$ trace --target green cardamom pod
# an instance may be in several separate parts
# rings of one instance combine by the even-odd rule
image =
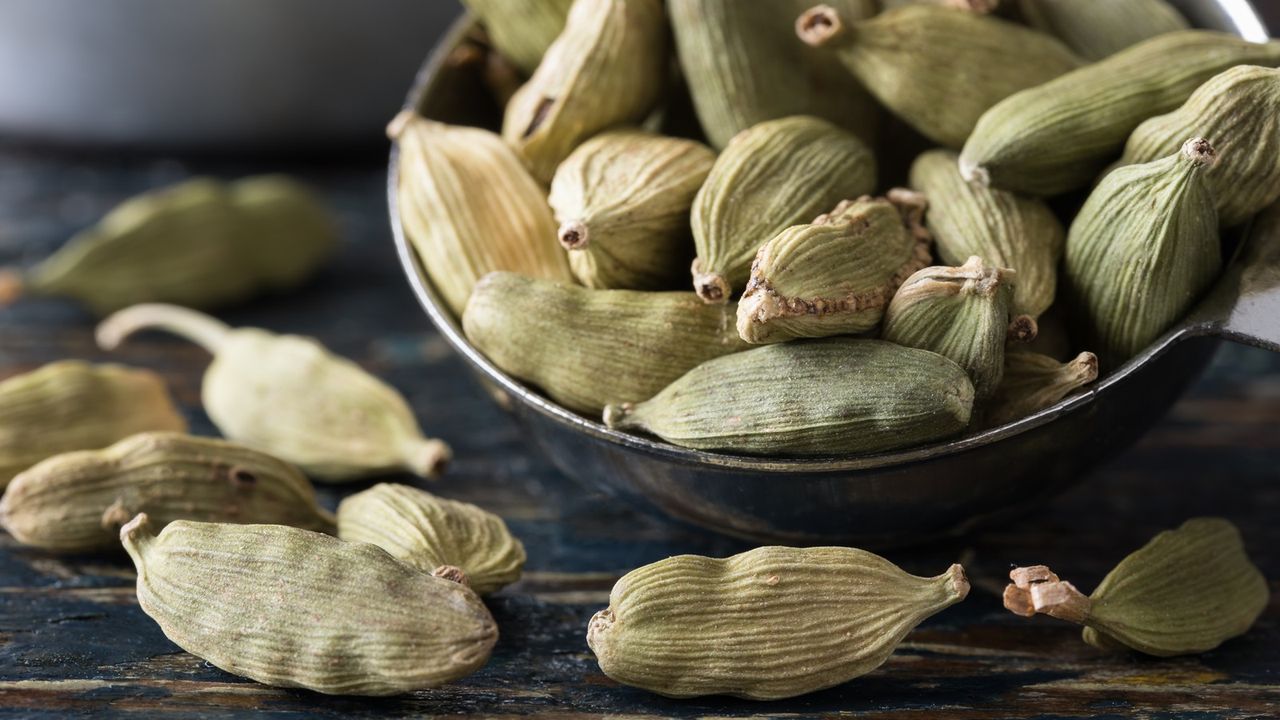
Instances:
[[[598,0],[574,3],[562,33],[548,49],[538,69],[506,106],[502,136],[514,147],[540,182],[550,182],[558,165],[581,143],[602,130],[618,125],[639,123],[657,105],[669,72],[668,28],[662,0]]]
[[[142,511],[161,526],[178,519],[219,522],[283,524],[323,532],[335,532],[334,516],[318,506],[314,490],[305,476],[294,467],[271,456],[227,442],[166,432],[151,432],[134,435],[103,450],[74,451],[49,458],[17,476],[0,500],[0,525],[22,544],[62,553],[75,553],[118,548],[120,527]]]
[[[796,116],[763,122],[735,136],[716,161],[706,181],[698,193],[692,209],[692,224],[697,256],[692,267],[694,289],[706,303],[725,303],[749,278],[751,265],[759,248],[785,228],[812,220],[844,199],[868,195],[876,186],[876,163],[870,150],[855,136],[826,121],[814,117]]]
[[[433,122],[406,110],[390,123],[389,134],[399,142],[397,209],[406,233],[434,286],[454,313],[460,316],[476,280],[492,270],[507,270],[550,279],[572,280],[565,254],[555,241],[556,226],[543,189],[528,173],[517,156],[497,135],[485,130]]]
[[[0,382],[0,491],[18,474],[41,461],[64,452],[100,449],[136,433],[151,431],[185,432],[188,424],[176,408],[162,379],[150,371],[115,365],[93,365],[80,361],[58,361]]]
[[[1040,613],[1085,626],[1083,637],[1090,644],[1103,649],[1129,648],[1152,656],[1167,657],[1206,652],[1248,631],[1268,605],[1270,594],[1266,579],[1248,557],[1238,528],[1223,518],[1194,518],[1175,530],[1163,531],[1143,547],[1122,560],[1088,597],[1044,566],[1018,568],[1009,573],[1014,582],[1005,589],[1004,604],[1011,612],[1028,617]]]
[[[926,4],[951,8],[982,14],[988,14],[996,11],[1001,5],[1000,0],[879,0],[884,12],[911,5],[922,5]]]
[[[1254,66],[1238,66],[1216,76],[1199,88],[1182,107],[1168,114],[1150,119],[1138,127],[1129,139],[1122,162],[1126,164],[1147,163],[1174,153],[1187,137],[1206,137],[1211,139],[1222,159],[1204,172],[1204,178],[1215,198],[1221,225],[1229,227],[1240,225],[1280,198],[1280,70]]]
[[[595,614],[588,624],[587,641],[604,673],[616,681],[670,697],[683,698],[717,694],[760,700],[788,698],[839,685],[879,668],[913,628],[931,616],[965,599],[970,584],[958,563],[936,578],[912,576],[886,559],[862,550],[838,547],[795,548],[763,547],[723,559],[689,555],[676,556],[630,571],[613,586],[609,607]]]
[[[1049,82],[1009,97],[984,115],[965,146],[959,163],[965,179],[1005,190],[1041,196],[1055,195],[1087,186],[1107,164],[1120,155],[1130,134],[1145,120],[1180,107],[1200,85],[1222,71],[1241,64],[1280,66],[1280,41],[1253,43],[1225,33],[1193,30],[1161,35]]]
[[[875,340],[833,338],[769,345],[706,362],[689,372],[646,402],[614,404],[606,408],[603,419],[610,428],[644,431],[683,447],[751,454],[805,456],[880,452],[929,442],[955,434],[968,426],[974,399],[974,388],[964,370],[942,355]]]
[[[960,149],[983,114],[1000,101],[1020,91],[1045,83],[1078,67],[1082,61],[1056,39],[998,18],[931,4],[916,4],[892,10],[865,21],[855,21],[827,4],[813,7],[796,21],[797,34],[808,44],[831,49],[849,70],[884,106],[924,135],[943,146]]]
[[[463,0],[463,4],[480,19],[494,47],[526,75],[533,73],[548,48],[563,30],[573,0]]]
[[[1222,263],[1215,201],[1204,180],[1204,174],[1218,157],[1206,139],[1188,140],[1180,153],[1146,164],[1119,168],[1110,173],[1089,197],[1071,227],[1067,241],[1064,270],[1073,305],[1073,317],[1086,320],[1095,346],[1106,367],[1113,367],[1142,351],[1183,316],[1218,277]]]
[[[897,191],[886,199],[865,197],[855,201],[843,201],[830,213],[819,217],[810,224],[798,225],[782,231],[760,249],[752,267],[751,277],[737,310],[737,329],[743,340],[758,344],[781,342],[797,338],[864,333],[878,325],[894,292],[909,276],[929,264],[929,235],[921,223],[925,200],[915,192]]]
[[[320,481],[344,481],[403,469],[428,478],[439,473],[450,457],[450,449],[442,441],[425,438],[408,404],[397,391],[347,359],[333,355],[314,339],[291,335],[278,335],[256,328],[234,329],[207,315],[175,306],[140,305],[117,312],[98,325],[97,340],[100,347],[113,350],[134,333],[155,327],[195,342],[213,354],[213,360],[203,377],[202,402],[211,420],[228,439],[253,447],[295,464]]]
[[[343,540],[376,544],[399,560],[427,573],[458,578],[479,594],[491,593],[519,579],[526,557],[523,545],[511,533],[501,518],[472,504],[444,499],[412,487],[395,484],[380,484],[344,499],[338,507],[338,535]]]
[[[569,262],[575,276],[587,287],[644,290],[676,288],[693,254],[689,221],[691,205],[715,161],[715,153],[700,143],[633,130],[605,132],[582,145],[559,167],[551,186],[550,203],[559,224],[559,241],[569,252]]]
[[[1029,25],[1059,38],[1076,52],[1089,61],[1101,60],[1138,43],[1163,34],[1188,30],[1190,26],[1186,19],[1166,0],[1019,0],[1018,7],[1022,16]]]
[[[994,395],[985,408],[984,417],[988,426],[998,426],[1021,419],[1054,405],[1072,393],[1094,382],[1099,377],[1099,361],[1096,355],[1085,351],[1069,362],[1062,363],[1051,357],[1034,352],[1014,351],[1005,354],[1003,378]]]
[[[797,42],[793,28],[794,18],[811,4],[812,0],[770,0],[766,2],[733,0],[667,0],[679,59],[703,130],[712,145],[723,149],[736,134],[765,121],[796,115],[814,115],[841,126],[868,142],[872,141],[878,118],[878,108],[860,84],[829,54]],[[872,16],[876,10],[873,0],[835,0],[835,5],[850,18],[861,19]]]
[[[934,238],[940,259],[947,264],[958,265],[975,255],[999,267],[1014,268],[1017,272],[1017,282],[1014,286],[1013,312],[1037,318],[1054,303],[1057,283],[1057,269],[1064,250],[1066,230],[1050,208],[1041,201],[967,182],[960,174],[957,155],[951,151],[937,150],[922,154],[912,166],[910,184],[928,198],[929,206],[925,221]]]
[[[499,368],[517,378],[536,385],[557,402],[577,412],[596,416],[609,402],[646,400],[700,363],[750,347],[738,337],[734,325],[735,306],[708,306],[688,291],[659,293],[623,290],[595,290],[532,279],[510,273],[493,273],[480,281],[464,314],[463,325],[467,338]]]
[[[142,610],[159,624],[166,636],[181,648],[230,673],[272,686],[303,688],[326,694],[385,696],[438,686],[476,671],[486,663],[499,634],[495,622],[477,595],[460,583],[429,575],[402,563],[372,544],[342,541],[326,535],[279,525],[244,525],[175,521],[156,534],[146,514],[140,514],[122,528],[119,535],[137,570],[137,597]]]
[[[203,309],[229,305],[264,291],[287,290],[304,282],[332,253],[338,241],[335,223],[318,200],[299,184],[284,177],[260,177],[228,184],[208,179],[193,180],[132,198],[113,210],[95,226],[76,235],[60,250],[29,270],[0,269],[0,306],[25,295],[70,297],[81,302],[98,315],[141,302],[170,302]]]

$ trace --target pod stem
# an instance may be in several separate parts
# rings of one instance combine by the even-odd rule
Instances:
[[[821,47],[846,34],[848,29],[838,10],[829,5],[822,4],[813,7],[803,13],[797,18],[795,27],[797,36],[808,45],[815,47]]]
[[[403,453],[406,468],[418,476],[428,479],[435,479],[445,470],[452,457],[451,448],[443,441],[431,438],[416,437],[406,442]]]
[[[1034,341],[1038,335],[1038,324],[1034,318],[1028,315],[1022,314],[1014,317],[1011,322],[1008,329],[1007,336],[1008,342],[1024,344]]]
[[[1009,573],[1013,582],[1006,587],[1003,599],[1006,609],[1020,616],[1031,617],[1037,614],[1043,614],[1080,625],[1086,624],[1092,608],[1092,600],[1083,594],[1070,583],[1063,581],[1046,566],[1017,567]]]
[[[731,293],[731,289],[725,277],[719,273],[702,271],[702,260],[695,258],[691,268],[694,288],[698,296],[707,304],[726,304]]]
[[[8,306],[23,296],[25,289],[25,282],[22,273],[16,270],[6,268],[0,270],[0,307]]]
[[[164,304],[140,304],[123,309],[109,316],[97,326],[96,339],[99,346],[106,350],[114,349],[136,332],[147,329],[160,329],[180,336],[200,345],[210,352],[216,354],[231,330],[229,326],[210,316],[187,308]]]
[[[588,226],[580,220],[572,220],[562,224],[558,231],[559,242],[566,250],[580,250],[589,246],[590,238]]]
[[[452,565],[445,565],[437,566],[430,575],[457,583],[466,587],[470,587],[469,579],[465,572],[462,568]]]
[[[605,407],[602,418],[605,425],[612,429],[617,429],[631,414],[634,410],[634,405],[631,403],[622,403],[620,404],[611,404]]]
[[[957,601],[965,599],[970,592],[971,586],[963,566],[957,563],[950,566],[945,574],[950,581],[950,587],[955,596]]]
[[[142,558],[147,548],[156,538],[153,526],[146,513],[139,513],[120,528],[119,537],[125,549],[133,559],[140,574],[142,571]]]
[[[1218,154],[1209,140],[1197,136],[1186,141],[1182,148],[1182,155],[1199,167],[1212,167],[1218,161]]]

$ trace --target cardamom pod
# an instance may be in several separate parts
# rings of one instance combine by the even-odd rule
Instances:
[[[542,188],[531,178],[518,157],[498,136],[486,130],[437,123],[405,110],[389,125],[388,134],[399,142],[397,209],[406,233],[431,280],[451,310],[459,316],[476,281],[489,271],[508,270],[550,279],[572,280],[564,254],[554,241],[556,226]]]
[[[607,407],[603,418],[610,428],[644,431],[683,447],[754,454],[805,456],[879,452],[925,443],[957,433],[968,425],[974,400],[973,384],[957,364],[938,354],[875,340],[832,338],[820,340],[769,345],[703,363],[645,402],[616,404]]]
[[[1143,547],[1121,561],[1088,598],[1044,566],[1018,568],[1009,573],[1014,582],[1005,589],[1004,606],[1016,614],[1029,617],[1040,613],[1085,626],[1082,638],[1090,644],[1103,649],[1129,648],[1152,656],[1167,657],[1206,652],[1248,631],[1268,605],[1270,593],[1266,579],[1247,555],[1238,528],[1223,518],[1194,518],[1175,530],[1161,532]]]
[[[944,146],[960,149],[985,111],[1011,95],[1046,82],[1077,68],[1082,61],[1056,39],[998,18],[931,4],[917,4],[890,10],[866,21],[856,21],[828,5],[813,6],[796,21],[797,34],[809,45],[831,49],[854,76],[888,109],[927,137]]]
[[[1146,119],[1177,109],[1203,83],[1226,69],[1243,64],[1280,66],[1280,41],[1253,43],[1225,33],[1191,30],[1158,36],[1040,86],[1014,95],[985,113],[966,145],[960,159],[961,174],[968,180],[1006,190],[1042,196],[1055,195],[1087,186],[1110,161],[1120,155],[1130,134]]]
[[[957,153],[938,149],[918,156],[911,170],[911,186],[926,196],[929,202],[926,224],[933,235],[940,259],[947,264],[958,265],[975,255],[999,267],[1015,268],[1018,280],[1013,288],[1013,312],[1037,318],[1054,303],[1057,283],[1057,269],[1065,246],[1066,230],[1050,208],[1042,201],[966,182],[960,174]]]
[[[928,4],[958,9],[981,14],[988,14],[996,11],[1001,5],[1000,0],[880,0],[881,7],[885,11],[893,10],[904,6]]]
[[[618,125],[639,123],[657,104],[668,74],[668,30],[662,0],[596,0],[575,3],[569,13],[564,30],[548,49],[538,69],[506,106],[502,135],[520,155],[540,182],[550,182],[558,165],[581,143],[602,130]]]
[[[479,597],[462,584],[426,574],[398,561],[374,545],[342,541],[327,535],[278,525],[243,525],[174,521],[156,535],[146,514],[140,514],[121,529],[120,538],[138,570],[137,597],[143,611],[159,624],[166,636],[181,648],[230,673],[272,686],[303,688],[327,694],[385,696],[433,687],[468,675],[486,664],[498,635],[496,624]]]
[[[324,532],[335,531],[333,515],[319,507],[311,483],[296,468],[271,456],[227,442],[166,432],[149,432],[132,436],[105,449],[69,452],[46,459],[15,478],[0,501],[0,524],[22,544],[66,554],[118,548],[119,528],[140,512],[147,512],[159,526],[178,519],[238,523],[268,523],[289,525]]]
[[[464,583],[480,594],[491,593],[519,579],[526,557],[522,544],[510,532],[501,518],[472,504],[444,499],[406,485],[380,484],[344,499],[338,507],[338,534],[340,539],[377,545],[399,560],[425,572],[439,575],[459,571]]]
[[[1199,88],[1182,107],[1169,114],[1147,120],[1130,136],[1122,162],[1127,165],[1150,162],[1174,153],[1186,138],[1197,136],[1211,138],[1221,157],[1220,161],[1205,171],[1204,178],[1215,198],[1221,225],[1229,227],[1239,225],[1280,198],[1280,70],[1254,66],[1238,66],[1216,76]]]
[[[630,571],[613,586],[609,607],[595,614],[588,624],[587,641],[604,673],[615,681],[679,699],[720,693],[759,701],[787,698],[839,685],[876,669],[885,662],[908,633],[927,618],[965,599],[970,586],[961,565],[953,565],[939,577],[914,577],[884,558],[859,549],[836,547],[797,548],[763,547],[723,559],[689,555],[676,556]]]
[[[795,115],[813,115],[839,125],[870,143],[874,138],[878,108],[860,84],[833,57],[796,41],[792,27],[795,17],[811,4],[812,0],[771,0],[767,2],[742,2],[738,0],[668,0],[668,4],[680,64],[689,85],[697,115],[707,138],[714,147],[723,149],[736,134],[762,122]],[[834,4],[850,18],[863,19],[877,12],[873,0],[835,0]]]
[[[1122,167],[1111,172],[1091,194],[1070,228],[1066,249],[1064,271],[1071,295],[1074,317],[1086,321],[1104,365],[1111,368],[1142,351],[1184,315],[1217,278],[1222,264],[1215,202],[1203,177],[1218,155],[1208,141],[1198,138],[1186,142],[1180,153],[1147,164]]]
[[[1062,363],[1051,357],[1034,352],[1016,351],[1005,353],[1003,379],[983,412],[987,426],[998,426],[1024,418],[1055,404],[1077,390],[1094,382],[1099,377],[1099,359],[1091,352],[1082,353],[1068,363]]]
[[[93,365],[80,361],[58,361],[0,382],[0,491],[19,473],[45,459],[64,452],[102,448],[136,433],[148,431],[187,431],[187,423],[174,405],[163,380],[150,371],[115,365]]]
[[[228,439],[268,452],[301,468],[320,481],[343,481],[404,469],[428,478],[439,473],[450,457],[450,449],[442,441],[425,438],[409,406],[398,392],[350,361],[332,354],[314,339],[291,335],[278,335],[256,328],[234,329],[207,315],[175,306],[141,305],[117,312],[98,325],[97,340],[102,349],[112,350],[137,331],[153,328],[171,332],[200,345],[215,356],[203,378],[202,401],[211,420]]]
[[[0,269],[0,306],[25,295],[70,297],[81,302],[98,315],[140,302],[170,302],[197,308],[213,308],[238,302],[262,291],[287,290],[304,282],[332,253],[337,243],[336,225],[318,200],[299,184],[284,177],[260,177],[228,184],[208,179],[192,180],[134,197],[114,209],[95,226],[76,235],[59,251],[29,270]]]
[[[547,49],[563,30],[573,0],[462,0],[464,5],[479,18],[495,48],[521,71],[527,75],[534,72]]]
[[[1190,26],[1186,19],[1165,0],[1019,0],[1018,5],[1021,15],[1029,25],[1059,38],[1076,52],[1089,61],[1101,60],[1129,47],[1162,34],[1188,30]]]
[[[798,338],[863,333],[878,325],[895,290],[910,275],[929,264],[929,235],[920,223],[925,200],[917,194],[901,190],[887,199],[864,197],[856,201],[843,201],[830,213],[819,217],[810,224],[793,226],[781,232],[761,248],[752,266],[751,278],[737,309],[737,329],[744,341],[758,344],[780,342]]]
[[[535,384],[565,408],[596,416],[608,402],[646,400],[701,362],[749,348],[734,331],[735,306],[707,306],[689,292],[658,293],[623,290],[594,290],[532,279],[509,273],[493,273],[480,281],[462,319],[467,338],[497,366],[518,379]]]
[[[692,208],[692,224],[697,256],[692,267],[694,289],[706,303],[725,303],[748,279],[753,259],[761,246],[788,226],[812,220],[843,199],[871,194],[876,184],[876,169],[873,154],[857,137],[824,120],[806,115],[763,122],[736,135],[717,159]]]
[[[559,241],[569,252],[569,262],[575,276],[587,287],[646,290],[675,288],[692,256],[689,216],[693,200],[715,161],[715,153],[700,143],[633,130],[605,132],[582,145],[559,167],[551,186],[550,203],[560,224]]]

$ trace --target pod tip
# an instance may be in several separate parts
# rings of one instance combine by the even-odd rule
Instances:
[[[407,453],[407,463],[410,470],[421,477],[428,479],[438,478],[446,469],[452,458],[451,447],[439,439],[416,439]]]
[[[990,187],[991,180],[989,170],[984,166],[975,163],[964,155],[961,155],[959,162],[959,171],[963,179],[968,182],[976,184],[982,187]]]
[[[558,231],[559,242],[566,250],[579,250],[588,246],[590,241],[589,227],[580,220],[572,220],[562,224]]]
[[[631,403],[622,403],[618,404],[611,404],[605,407],[602,418],[605,425],[612,429],[618,428],[634,410],[634,405]]]
[[[433,570],[431,574],[432,576],[458,583],[466,587],[470,587],[469,579],[465,572],[462,568],[452,565],[441,565]]]
[[[1202,137],[1196,137],[1188,140],[1183,144],[1182,154],[1198,166],[1203,167],[1211,167],[1217,162],[1218,154],[1211,142],[1207,139]]]
[[[815,6],[801,14],[796,21],[796,32],[798,37],[807,44],[814,47],[822,47],[841,35],[846,31],[846,27],[838,11],[829,5],[824,4]]]
[[[695,259],[692,266],[693,284],[696,293],[706,304],[726,304],[731,293],[731,289],[725,277],[715,272],[702,272],[701,259]]]
[[[414,111],[406,109],[399,112],[388,124],[386,128],[386,133],[389,139],[396,140],[400,138],[408,127],[415,119],[417,115]]]

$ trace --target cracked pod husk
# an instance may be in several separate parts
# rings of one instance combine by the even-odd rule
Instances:
[[[387,128],[400,147],[397,207],[404,229],[432,283],[456,316],[461,314],[474,284],[488,271],[507,270],[538,277],[568,280],[572,278],[563,250],[555,242],[556,226],[543,189],[530,175],[514,152],[496,135],[485,130],[437,123],[405,110]]]
[[[1029,25],[1059,38],[1081,56],[1090,61],[1101,60],[1136,44],[1160,35],[1190,29],[1190,24],[1167,0],[1018,0],[1018,10]]]
[[[997,426],[1012,422],[1054,405],[1074,392],[1094,382],[1099,377],[1099,362],[1097,356],[1090,352],[1081,353],[1071,361],[1064,363],[1042,354],[1024,351],[1012,351],[1005,354],[1003,379],[982,413],[987,426]]]
[[[72,297],[100,316],[139,302],[169,302],[202,309],[228,305],[264,292],[290,289],[304,282],[332,253],[337,243],[337,226],[320,201],[298,183],[282,176],[265,176],[226,183],[209,179],[196,179],[134,197],[115,208],[96,225],[77,234],[60,250],[28,270],[0,269],[0,306],[23,295]]]
[[[1075,319],[1085,323],[1105,367],[1114,367],[1143,350],[1183,316],[1218,277],[1222,263],[1215,202],[1203,178],[1217,155],[1207,140],[1197,138],[1186,142],[1181,151],[1162,160],[1116,169],[1094,190],[1072,224],[1067,241],[1064,269]]]
[[[4,488],[14,476],[43,460],[65,452],[100,449],[136,433],[151,431],[185,432],[188,424],[175,406],[163,379],[150,371],[109,364],[95,365],[80,361],[58,361],[0,382],[0,489]]]
[[[878,325],[894,292],[910,275],[929,264],[929,236],[920,222],[925,202],[918,194],[896,190],[888,199],[864,197],[854,201],[842,201],[835,209],[808,224],[789,227],[762,246],[752,266],[751,278],[737,309],[737,328],[742,339],[758,345],[795,339],[867,332]]]
[[[584,143],[559,167],[551,186],[550,204],[560,225],[558,236],[568,255],[573,274],[587,287],[644,290],[678,288],[693,254],[689,220],[692,203],[715,161],[715,153],[700,143],[633,130],[608,131]]]
[[[1256,44],[1225,33],[1193,30],[1161,35],[1049,82],[1006,99],[984,115],[961,153],[961,171],[966,179],[1005,190],[1040,196],[1055,195],[1088,186],[1106,165],[1120,155],[1130,134],[1146,119],[1172,111],[1184,103],[1201,84],[1223,71],[1240,64],[1280,66],[1280,41]]]
[[[339,482],[403,469],[427,478],[439,474],[450,457],[450,450],[443,442],[425,437],[404,398],[395,390],[354,363],[329,352],[314,339],[293,335],[279,335],[256,328],[232,328],[207,315],[175,306],[142,304],[119,312],[104,320],[96,330],[99,347],[112,350],[134,333],[148,329],[164,330],[196,343],[214,355],[202,381],[202,403],[211,420],[228,439],[253,447],[295,464],[318,480]]]
[[[621,578],[611,590],[609,607],[595,614],[589,622],[586,639],[604,673],[615,681],[670,697],[683,698],[717,694],[760,700],[788,698],[839,685],[879,668],[917,624],[966,598],[970,585],[960,564],[933,578],[913,576],[885,559],[860,549],[833,547],[802,548],[764,547],[723,559],[689,555],[676,556],[636,569]]]
[[[750,347],[738,337],[734,325],[735,305],[706,305],[690,292],[649,292],[622,290],[594,290],[532,279],[509,273],[492,273],[479,283],[462,319],[466,336],[489,360],[514,377],[537,386],[553,400],[574,411],[595,416],[611,401],[633,402],[648,399],[695,366],[712,359]]]
[[[547,51],[534,74],[506,105],[501,135],[519,153],[539,181],[549,183],[558,165],[583,141],[612,126],[640,123],[656,106],[665,85],[669,67],[668,29],[662,0],[595,0],[574,3],[563,31]]]
[[[166,432],[136,434],[105,449],[70,452],[49,458],[17,476],[0,500],[0,524],[20,543],[59,553],[76,553],[119,548],[119,528],[140,512],[146,512],[158,527],[179,519],[216,522],[281,524],[330,533],[335,531],[334,516],[318,506],[313,486],[298,469],[271,456],[224,441]]]
[[[485,664],[498,637],[497,625],[478,596],[462,584],[427,574],[398,561],[373,544],[346,542],[323,534],[277,525],[244,525],[175,521],[157,535],[144,513],[123,526],[119,535],[137,570],[138,604],[177,646],[223,670],[270,686],[303,688],[326,694],[382,696],[435,687],[470,674]]]
[[[944,146],[960,149],[984,112],[1009,96],[1048,81],[1079,67],[1081,60],[1054,38],[998,18],[925,3],[898,8],[861,22],[828,5],[820,5],[808,10],[796,22],[797,34],[808,44],[829,49],[884,106],[925,136]]]
[[[1280,70],[1254,66],[1239,66],[1215,76],[1197,90],[1182,107],[1169,114],[1153,118],[1140,125],[1129,138],[1122,164],[1136,164],[1150,162],[1175,153],[1188,136],[1210,138],[1222,159],[1204,172],[1204,178],[1215,198],[1221,225],[1228,228],[1239,225],[1280,198]]]
[[[573,0],[462,0],[463,4],[480,19],[493,46],[526,76],[534,72],[549,47],[563,31]]]
[[[1127,648],[1153,656],[1168,657],[1206,652],[1248,631],[1268,605],[1270,594],[1266,579],[1247,555],[1238,528],[1222,518],[1194,518],[1175,530],[1164,531],[1119,563],[1088,598],[1044,566],[1018,568],[1009,573],[1014,582],[1007,587],[1004,596],[1005,607],[1016,614],[1029,617],[1040,613],[1085,626],[1083,640],[1102,649]]]
[[[691,219],[697,256],[692,266],[693,288],[706,303],[725,303],[748,280],[752,263],[759,248],[783,229],[798,223],[806,223],[835,206],[840,200],[871,194],[876,184],[875,160],[870,150],[855,136],[826,121],[808,116],[796,116],[761,123],[735,136],[716,161],[693,206]]]
[[[943,356],[875,340],[833,338],[764,346],[700,364],[646,402],[611,404],[604,412],[604,421],[611,428],[646,432],[683,447],[763,455],[815,456],[885,451],[929,442],[957,433],[969,424],[975,390],[964,370]]]
[[[1012,311],[1037,318],[1052,306],[1056,294],[1058,266],[1064,250],[1066,230],[1050,208],[1042,201],[966,182],[960,174],[957,154],[943,149],[921,154],[912,166],[910,184],[928,198],[929,208],[924,221],[935,239],[936,253],[944,264],[958,265],[975,255],[996,266],[1016,269],[1017,274]]]
[[[523,545],[511,533],[500,517],[472,504],[440,498],[413,487],[395,484],[381,484],[347,497],[340,503],[337,514],[338,536],[343,540],[375,544],[399,560],[424,572],[441,576],[457,570],[457,577],[479,594],[491,593],[519,579],[526,557]]]
[[[769,0],[764,2],[735,0],[667,0],[680,63],[686,77],[701,126],[712,146],[723,149],[736,134],[762,122],[795,115],[813,115],[837,124],[868,142],[872,142],[878,122],[878,109],[874,101],[831,55],[797,41],[793,26],[796,16],[812,4],[810,0]],[[836,0],[835,5],[850,18],[863,19],[876,13],[874,0]]]

